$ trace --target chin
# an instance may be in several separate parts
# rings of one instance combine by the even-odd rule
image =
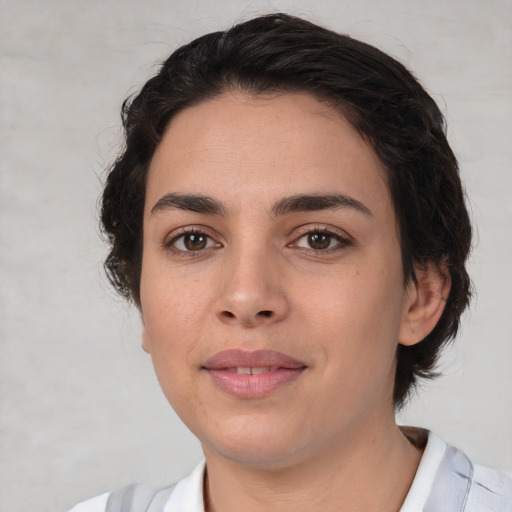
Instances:
[[[244,466],[256,469],[280,469],[293,463],[297,457],[298,447],[297,438],[283,422],[277,425],[268,422],[263,424],[252,419],[250,423],[237,421],[237,429],[233,423],[225,425],[221,432],[209,433],[202,445],[206,456],[213,451],[218,456]]]
[[[219,447],[215,447],[217,454],[221,456],[224,460],[228,460],[240,466],[257,470],[280,470],[289,467],[298,462],[295,452],[291,449],[285,450],[275,450],[270,447],[266,447],[261,445],[249,447],[247,443],[244,447],[223,446]]]

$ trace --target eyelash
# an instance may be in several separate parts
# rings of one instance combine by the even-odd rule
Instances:
[[[190,250],[180,249],[175,246],[179,240],[183,239],[187,236],[191,236],[195,235],[199,237],[204,237],[207,239],[206,243],[214,242],[214,246],[220,247],[221,245],[215,242],[214,239],[203,230],[195,228],[183,228],[179,233],[164,241],[163,247],[175,255],[182,257],[192,257],[196,256],[207,249],[212,249],[212,246],[208,247],[208,246],[198,250]]]
[[[353,240],[347,236],[342,236],[341,234],[326,226],[310,226],[306,229],[304,229],[294,241],[286,246],[292,248],[297,248],[307,254],[317,255],[324,254],[331,254],[342,250],[353,245]],[[181,257],[194,257],[207,250],[222,247],[219,243],[215,242],[212,236],[211,236],[203,230],[195,228],[183,228],[179,233],[164,241],[163,245],[164,249],[169,251],[175,255]],[[312,247],[302,247],[298,245],[299,241],[313,235],[323,235],[329,238],[329,246],[333,238],[336,243],[335,247],[329,247],[322,249],[316,249]],[[177,249],[176,244],[187,236],[193,236],[206,237],[206,247],[196,250]]]
[[[344,235],[327,226],[310,226],[302,232],[288,247],[297,247],[307,254],[318,255],[326,255],[341,251],[355,244],[352,239],[346,235]],[[298,244],[300,240],[313,235],[324,235],[329,238],[329,245],[333,238],[336,243],[335,247],[328,247],[324,249],[316,249],[312,247],[300,247]]]

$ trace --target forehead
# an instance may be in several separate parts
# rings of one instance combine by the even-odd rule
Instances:
[[[362,202],[389,202],[383,166],[373,150],[339,111],[307,94],[291,93],[267,96],[255,96],[240,92],[230,92],[181,111],[170,123],[155,153],[150,166],[146,195],[148,209],[163,194],[172,192],[211,195],[236,208],[250,202],[268,204],[286,195],[309,193],[325,194],[334,192],[349,195]]]

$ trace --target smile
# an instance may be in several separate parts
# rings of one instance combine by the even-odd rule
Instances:
[[[226,370],[232,373],[235,373],[241,375],[254,375],[261,374],[273,371],[275,371],[280,367],[233,367],[231,368],[227,368]]]
[[[236,349],[232,349],[217,353],[204,364],[203,368],[209,375],[216,388],[234,397],[242,399],[252,399],[263,398],[296,380],[307,367],[304,363],[282,353],[270,350],[245,351]]]

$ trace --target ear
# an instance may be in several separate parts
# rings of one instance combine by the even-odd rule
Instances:
[[[150,354],[150,346],[149,339],[144,323],[142,323],[142,330],[141,335],[142,347],[145,352],[149,354]]]
[[[434,329],[444,310],[451,286],[451,280],[449,272],[445,263],[435,264],[429,264],[423,268],[415,267],[416,281],[412,280],[407,289],[406,300],[404,307],[398,340],[401,345],[411,346],[420,342]]]

